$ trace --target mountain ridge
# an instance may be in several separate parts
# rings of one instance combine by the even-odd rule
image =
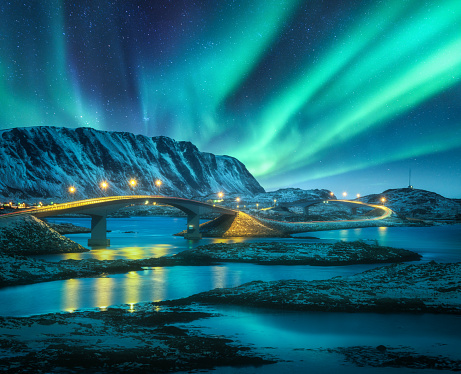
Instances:
[[[166,193],[184,197],[201,196],[221,191],[253,194],[265,191],[241,162],[230,156],[200,152],[192,142],[178,141],[164,136],[152,137],[127,132],[105,131],[84,127],[74,128],[43,126],[7,129],[0,132],[0,196],[11,198],[69,198],[68,188],[72,185],[76,187],[75,198],[86,198],[100,196],[105,193],[100,186],[101,181],[107,181],[109,186],[106,193],[111,195],[132,193],[128,183],[130,179],[137,179],[136,194],[149,194]],[[163,181],[160,189],[154,184],[157,179]]]

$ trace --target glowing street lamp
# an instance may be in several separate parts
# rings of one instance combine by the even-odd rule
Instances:
[[[334,194],[331,190],[330,195],[332,198],[334,195]]]
[[[386,198],[384,197],[381,198],[381,201],[383,206],[386,201]]]
[[[224,194],[222,193],[224,192],[219,192],[218,194],[218,198],[221,199],[222,199]]]
[[[258,211],[259,207],[259,203],[256,203],[256,208]]]
[[[130,189],[133,191],[133,195],[134,193],[134,189],[137,184],[137,181],[135,179],[131,179],[129,182]]]
[[[158,191],[159,196],[160,194],[160,188],[162,184],[162,181],[158,179],[155,181],[155,186],[156,184]]]
[[[74,186],[70,186],[68,189],[69,195],[71,196],[71,200],[72,200],[74,195],[76,191],[76,188]]]
[[[357,199],[361,197],[361,195],[359,193],[355,196],[357,196]]]
[[[344,198],[347,196],[347,192],[343,192],[342,194]]]
[[[273,200],[274,206],[275,207],[277,200],[275,199]]]
[[[106,190],[108,187],[108,183],[105,181],[104,181],[100,183],[100,188],[102,189],[103,193],[104,196],[106,191]]]

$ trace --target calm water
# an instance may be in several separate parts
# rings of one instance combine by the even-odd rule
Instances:
[[[248,373],[304,372],[307,366],[313,373],[335,371],[355,373],[414,372],[409,370],[357,368],[344,362],[341,356],[309,349],[359,345],[411,346],[421,353],[448,356],[461,359],[458,353],[461,340],[461,318],[457,316],[324,313],[301,313],[240,308],[217,307],[212,310],[222,313],[222,317],[198,321],[192,324],[212,334],[228,336],[246,344],[253,344],[260,352],[291,361],[258,368],[220,368],[219,373],[243,372]],[[143,271],[97,278],[73,279],[0,289],[0,316],[23,316],[53,312],[179,298],[218,287],[236,286],[252,280],[305,279],[326,279],[338,275],[354,274],[375,266],[365,265],[330,267],[288,266],[263,266],[248,264],[224,264],[219,266],[177,267],[154,268]],[[40,257],[53,261],[67,258],[128,259],[155,257],[176,253],[200,244],[219,242],[237,242],[243,239],[216,240],[208,238],[196,243],[170,235],[185,228],[185,219],[165,217],[144,217],[140,218],[108,219],[108,225],[111,247],[102,249],[95,249],[88,253],[45,256]],[[340,240],[377,240],[379,244],[414,250],[423,255],[423,261],[461,262],[461,225],[450,225],[424,228],[373,228],[307,233],[318,239],[287,239],[283,241],[328,242]],[[86,219],[61,219],[56,222],[69,222],[88,227],[91,222]],[[67,235],[86,247],[89,234]],[[249,241],[267,241],[254,239]]]

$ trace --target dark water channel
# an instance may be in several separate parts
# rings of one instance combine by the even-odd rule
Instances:
[[[221,368],[216,372],[225,373],[243,372],[247,373],[306,372],[307,366],[314,373],[338,371],[345,373],[360,373],[415,372],[410,370],[358,368],[343,361],[343,357],[317,349],[361,345],[409,346],[417,350],[421,354],[441,355],[461,359],[459,348],[461,341],[461,316],[381,314],[306,313],[225,307],[217,307],[211,310],[222,313],[222,317],[198,321],[193,324],[208,333],[228,336],[245,344],[251,344],[265,354],[291,361],[258,368]],[[376,266],[370,265],[327,267],[293,266],[268,266],[226,263],[218,266],[176,267],[154,268],[143,271],[97,278],[73,279],[0,289],[0,316],[23,316],[46,313],[179,298],[218,287],[232,287],[254,280],[303,279],[307,280],[326,279],[339,275],[354,274]],[[166,217],[113,218],[108,220],[110,248],[95,249],[88,253],[40,256],[50,262],[68,258],[129,259],[156,257],[176,253],[197,245],[218,242],[241,242],[239,238],[226,240],[208,239],[195,243],[170,235],[185,228],[185,219]],[[427,228],[373,228],[320,232],[304,234],[319,239],[283,239],[287,241],[311,242],[315,241],[330,242],[340,240],[376,240],[379,244],[410,249],[423,255],[422,261],[461,262],[461,225],[447,225]],[[86,247],[89,234],[73,234],[67,236]],[[83,226],[89,226],[89,219],[56,219],[55,222],[70,222]],[[272,241],[272,239],[245,239],[245,241]],[[424,369],[423,373],[439,372]]]

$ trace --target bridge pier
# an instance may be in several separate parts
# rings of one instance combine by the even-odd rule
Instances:
[[[190,212],[187,216],[187,227],[186,232],[184,236],[185,239],[192,240],[199,240],[203,237],[202,236],[199,230],[200,220],[200,215],[197,213]]]
[[[107,237],[107,222],[106,215],[91,215],[91,237],[88,241],[88,246],[102,246],[106,247],[110,245],[110,241]]]

